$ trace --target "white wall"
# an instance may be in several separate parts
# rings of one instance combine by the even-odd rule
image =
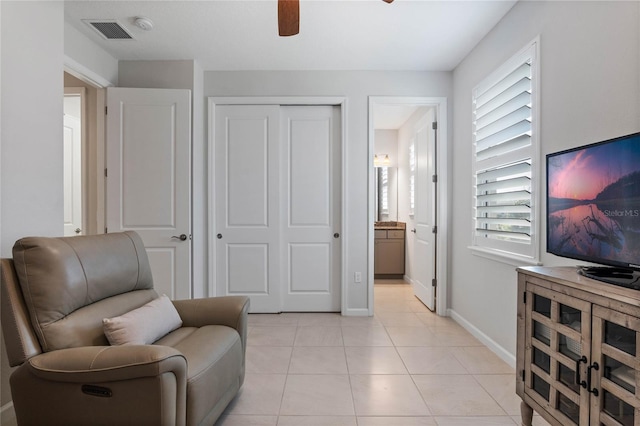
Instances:
[[[374,154],[389,155],[390,165],[392,167],[398,167],[398,129],[375,129],[374,150]]]
[[[67,70],[75,76],[87,81],[86,76],[91,81],[102,87],[116,85],[118,80],[118,61],[103,49],[77,30],[71,25],[64,23],[64,45],[65,63]]]
[[[451,73],[405,72],[378,72],[356,71],[351,72],[325,71],[307,71],[293,72],[277,71],[261,72],[257,71],[229,72],[205,71],[204,96],[343,96],[347,98],[346,177],[347,187],[345,200],[347,214],[342,234],[346,239],[347,308],[351,310],[368,309],[369,305],[367,286],[368,254],[368,180],[368,96],[405,96],[442,97],[451,98]],[[353,283],[354,272],[363,272],[363,282],[358,284]]]
[[[62,144],[63,88],[63,3],[46,1],[40,2],[23,2],[3,1],[1,17],[1,48],[2,52],[1,111],[2,117],[1,140],[1,227],[2,231],[1,256],[10,256],[13,244],[18,238],[28,235],[63,235],[63,189],[62,185],[63,167]],[[47,40],[47,49],[42,49],[42,40]]]
[[[41,1],[27,2],[1,1],[0,6],[1,93],[0,110],[0,256],[11,257],[11,250],[15,240],[28,235],[58,236],[63,234],[63,155],[62,151],[63,81],[63,3],[59,1]],[[11,399],[7,381],[9,370],[3,358],[1,373],[2,384],[0,406]],[[0,350],[0,357],[5,357],[3,346]]]
[[[516,343],[516,274],[514,265],[498,262],[473,255],[468,248],[471,243],[471,91],[475,85],[534,38],[540,34],[540,163],[548,153],[629,133],[640,131],[640,2],[610,1],[602,2],[520,1],[454,71],[454,116],[452,200],[450,290],[450,306],[452,315],[473,329],[507,360],[514,360]],[[546,265],[570,265],[576,262],[545,254],[545,222],[541,221],[541,260]],[[544,193],[540,197],[542,213],[546,210]],[[544,189],[544,168],[542,164],[540,186]]]

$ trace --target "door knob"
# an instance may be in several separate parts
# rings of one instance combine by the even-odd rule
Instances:
[[[411,229],[411,231],[412,233],[416,233],[416,229],[414,228],[415,229]]]
[[[333,237],[336,238],[336,239],[340,237],[340,234],[338,233],[334,233]]]
[[[222,239],[222,234],[218,233],[217,236],[218,239]]]
[[[182,234],[179,236],[173,236],[170,238],[175,239],[179,239],[181,241],[186,241],[188,238],[186,234]]]
[[[77,234],[80,234],[82,232],[80,228],[76,228],[74,232]]]

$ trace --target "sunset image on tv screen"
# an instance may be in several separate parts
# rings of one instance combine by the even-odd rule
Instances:
[[[640,133],[632,136],[553,155],[547,156],[547,211],[547,247],[548,251],[563,256],[589,260],[603,259],[616,263],[640,264]]]

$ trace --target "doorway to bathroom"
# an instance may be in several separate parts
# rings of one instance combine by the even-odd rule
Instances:
[[[369,258],[370,270],[369,294],[372,299],[374,280],[388,279],[404,281],[411,285],[414,295],[431,310],[442,315],[446,314],[446,187],[447,183],[446,110],[446,98],[390,97],[369,97],[369,174],[370,180],[369,203],[370,221]]]

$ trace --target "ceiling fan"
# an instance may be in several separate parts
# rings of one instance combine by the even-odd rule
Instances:
[[[292,36],[299,33],[299,0],[278,0],[278,18],[279,36]],[[387,3],[391,3],[395,0],[382,0]]]

